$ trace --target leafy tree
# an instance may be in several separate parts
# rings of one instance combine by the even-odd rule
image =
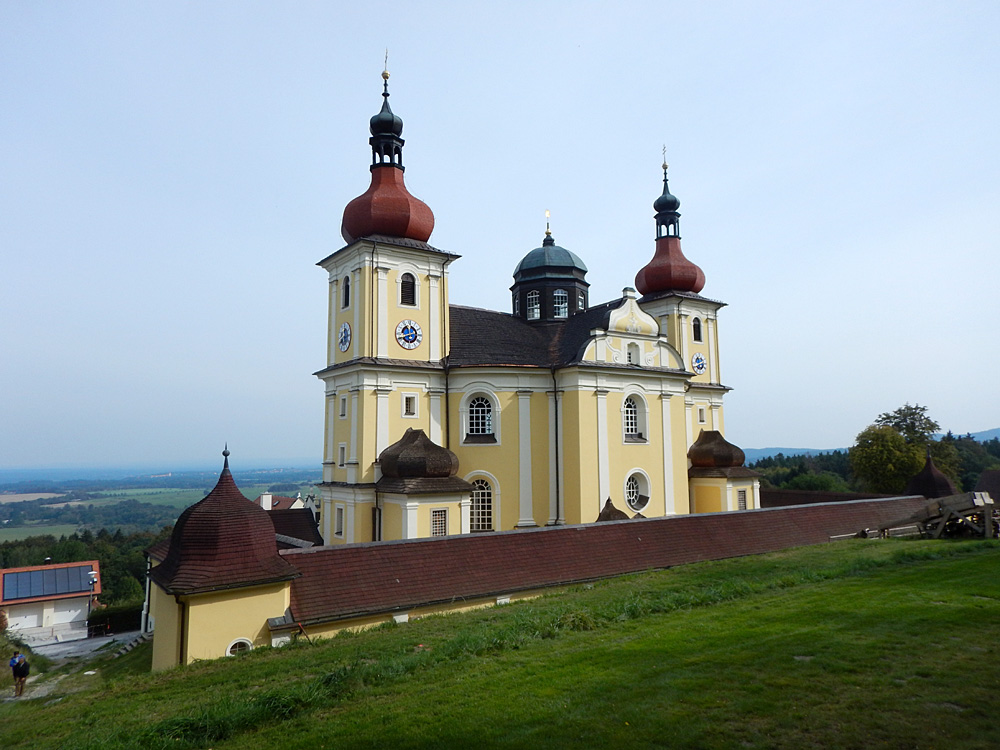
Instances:
[[[891,426],[875,424],[868,427],[857,436],[855,444],[849,451],[850,462],[855,475],[869,491],[881,493],[895,493],[902,492],[910,478],[920,471],[924,462],[924,455],[921,446],[908,443],[902,434]]]
[[[844,479],[833,473],[824,471],[819,473],[807,473],[798,475],[782,485],[782,489],[791,489],[813,491],[846,492],[851,491]]]
[[[927,407],[917,404],[911,405],[907,403],[894,411],[881,414],[875,419],[874,426],[894,428],[903,437],[908,444],[926,444],[932,441],[934,433],[940,431],[940,425],[927,416]]]

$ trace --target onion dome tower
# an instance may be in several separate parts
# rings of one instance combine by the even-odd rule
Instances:
[[[383,450],[379,457],[382,475],[377,484],[379,491],[412,494],[436,494],[444,492],[469,492],[472,486],[456,476],[459,468],[459,461],[455,453],[431,441],[423,430],[408,428],[400,440]]]
[[[688,451],[688,457],[691,461],[692,467],[703,469],[727,469],[744,466],[745,458],[745,452],[737,446],[725,440],[720,431],[713,430],[702,430],[698,438]]]
[[[925,466],[920,472],[910,479],[904,491],[904,495],[922,495],[928,499],[939,498],[959,494],[958,490],[950,479],[934,465],[929,448],[927,448]]]
[[[550,322],[562,320],[577,312],[587,309],[589,284],[585,279],[588,268],[576,254],[555,244],[547,221],[542,245],[532,250],[520,261],[513,273],[514,283],[511,287],[513,314],[530,322]]]
[[[202,500],[186,509],[179,518],[172,532],[169,549],[163,562],[150,570],[150,576],[162,589],[173,594],[190,594],[291,580],[299,576],[299,572],[279,555],[274,527],[268,512],[243,496],[235,483],[228,465],[229,452],[226,448],[224,466],[215,488]]]
[[[681,250],[679,227],[679,212],[680,200],[669,192],[667,173],[668,165],[664,162],[662,166],[664,175],[663,182],[663,191],[653,204],[657,229],[656,243],[654,256],[647,265],[640,270],[635,278],[635,287],[643,296],[660,292],[675,291],[697,293],[701,291],[705,283],[705,275],[701,268],[687,259]]]
[[[344,239],[349,244],[362,237],[376,235],[427,242],[434,227],[434,215],[426,204],[410,194],[404,185],[402,155],[404,141],[401,137],[403,125],[401,118],[393,113],[388,102],[388,70],[382,72],[384,85],[382,109],[370,119],[370,144],[372,148],[371,183],[367,191],[349,203],[344,212],[341,231]]]

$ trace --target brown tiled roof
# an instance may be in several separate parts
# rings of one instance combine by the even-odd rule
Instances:
[[[732,467],[742,467],[745,460],[745,454],[739,447],[725,440],[720,431],[703,429],[694,443],[689,450],[687,456],[692,461],[692,468],[705,469],[709,468],[720,469]]]
[[[272,495],[271,502],[271,506],[270,510],[278,510],[289,509],[298,499],[286,496]],[[257,505],[262,507],[262,496],[258,496],[253,502]]]
[[[472,489],[472,485],[464,480],[454,477],[436,477],[422,478],[418,477],[402,478],[383,477],[375,485],[379,492],[420,495],[421,494],[470,493]]]
[[[905,490],[905,494],[919,494],[929,498],[938,498],[958,494],[958,490],[950,478],[941,472],[934,464],[928,449],[924,466],[920,472],[909,480]]]
[[[888,498],[893,496],[883,494],[869,493],[798,490],[790,489],[761,488],[760,493],[761,508],[773,508],[800,505],[854,501],[864,499]]]
[[[530,325],[525,321],[510,314],[475,308],[452,305],[450,309],[450,330],[451,348],[448,363],[453,367],[467,366],[514,365],[540,367],[550,367],[548,352],[549,340],[542,327]]]
[[[419,606],[471,600],[701,561],[754,554],[827,541],[833,536],[875,527],[921,509],[927,501],[920,496],[760,510],[705,514],[426,539],[292,550],[281,554],[303,574],[291,584],[291,608],[294,621],[306,624],[407,610]]]
[[[312,543],[316,547],[324,544],[312,511],[308,508],[288,509],[272,509],[268,513],[274,527],[275,533]]]
[[[274,526],[267,512],[243,496],[236,485],[229,470],[227,462],[214,489],[204,499],[185,510],[179,518],[172,533],[169,550],[163,562],[151,570],[150,577],[168,593],[184,594],[288,580],[296,576],[296,571],[278,555]]]

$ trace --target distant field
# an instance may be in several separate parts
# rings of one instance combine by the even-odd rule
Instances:
[[[47,493],[41,492],[39,493],[5,494],[0,494],[0,503],[12,503],[40,499],[46,499],[50,498],[61,497],[63,493]]]
[[[21,527],[0,529],[0,543],[8,541],[15,541],[35,536],[51,535],[57,538],[64,535],[68,536],[77,531],[77,526],[72,524],[61,524],[48,526],[36,525]]]
[[[134,499],[139,502],[173,507],[183,509],[201,500],[205,495],[204,489],[178,488],[158,488],[154,489],[139,489],[117,490],[101,493],[104,497],[98,500],[86,501],[85,504],[108,505],[130,499]],[[266,490],[268,485],[247,485],[239,488],[248,499],[253,500]]]

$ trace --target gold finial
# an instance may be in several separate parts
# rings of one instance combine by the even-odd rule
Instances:
[[[546,221],[546,227],[545,236],[551,236],[550,226],[549,222],[550,216],[550,211],[546,209],[545,213]]]
[[[387,65],[388,51],[386,47],[385,54],[384,69],[381,75],[382,75],[384,81],[388,81],[390,75],[387,69]]]
[[[662,168],[666,171],[668,167],[666,160],[665,154],[666,150],[665,144],[664,143],[662,150],[663,159]]]

